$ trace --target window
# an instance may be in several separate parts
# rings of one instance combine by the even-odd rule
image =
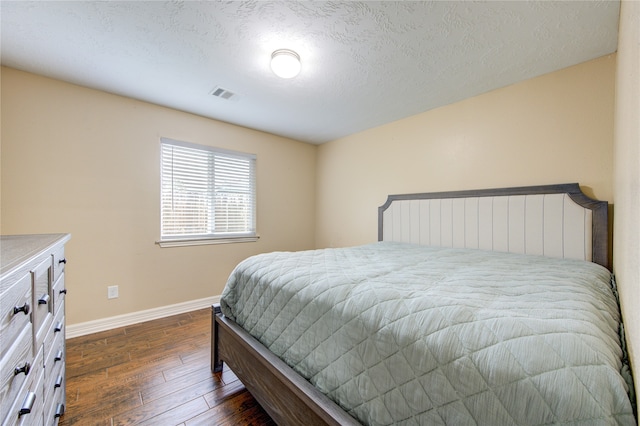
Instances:
[[[258,237],[256,233],[255,171],[256,155],[236,152],[161,138],[161,235],[160,246],[168,246],[249,241],[256,241]]]

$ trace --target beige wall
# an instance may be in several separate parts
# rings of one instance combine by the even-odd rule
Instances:
[[[617,62],[616,109],[614,162],[615,166],[614,183],[616,205],[614,227],[614,271],[618,285],[625,324],[630,357],[636,372],[635,377],[636,395],[640,395],[640,379],[638,373],[640,366],[640,215],[640,141],[640,54],[640,2],[622,1],[621,6]]]
[[[68,325],[219,295],[232,268],[241,260],[257,252],[306,249],[314,247],[316,147],[263,133],[2,67],[1,82],[1,149],[1,230],[4,234],[66,232],[73,234],[68,249]],[[258,223],[259,242],[160,249],[154,242],[159,238],[159,140],[161,136],[257,154]],[[108,285],[119,285],[120,298],[107,300]]]
[[[377,240],[377,207],[383,204],[388,194],[399,193],[579,182],[590,196],[613,202],[613,139],[615,55],[611,55],[485,94],[322,145],[318,151],[316,243],[318,247],[344,246],[371,242]]]

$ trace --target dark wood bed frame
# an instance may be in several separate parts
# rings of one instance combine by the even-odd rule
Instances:
[[[278,425],[358,425],[358,422],[267,349],[233,321],[222,315],[219,305],[213,305],[212,312],[211,367],[213,372],[220,372],[224,361],[229,366],[249,391]],[[385,204],[379,208],[378,241],[382,241],[383,229],[383,213],[394,200],[437,199],[515,195],[566,193],[576,203],[592,211],[592,240],[593,262],[609,267],[608,220],[608,202],[591,199],[582,192],[578,184],[561,184],[554,185],[447,192],[394,195],[389,196]]]

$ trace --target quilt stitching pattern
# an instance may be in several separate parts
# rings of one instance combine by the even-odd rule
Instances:
[[[230,277],[222,297],[222,311],[364,424],[547,424],[552,423],[635,424],[624,382],[620,376],[621,350],[617,332],[619,312],[609,284],[610,273],[592,263],[460,249],[440,249],[396,243],[378,243],[360,247],[258,255],[240,264]]]

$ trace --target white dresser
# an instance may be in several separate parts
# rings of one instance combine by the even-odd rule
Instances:
[[[56,425],[64,412],[65,402],[65,311],[64,304],[66,292],[64,275],[66,260],[64,254],[64,245],[70,238],[69,234],[38,235],[0,236],[0,426],[27,425]]]

